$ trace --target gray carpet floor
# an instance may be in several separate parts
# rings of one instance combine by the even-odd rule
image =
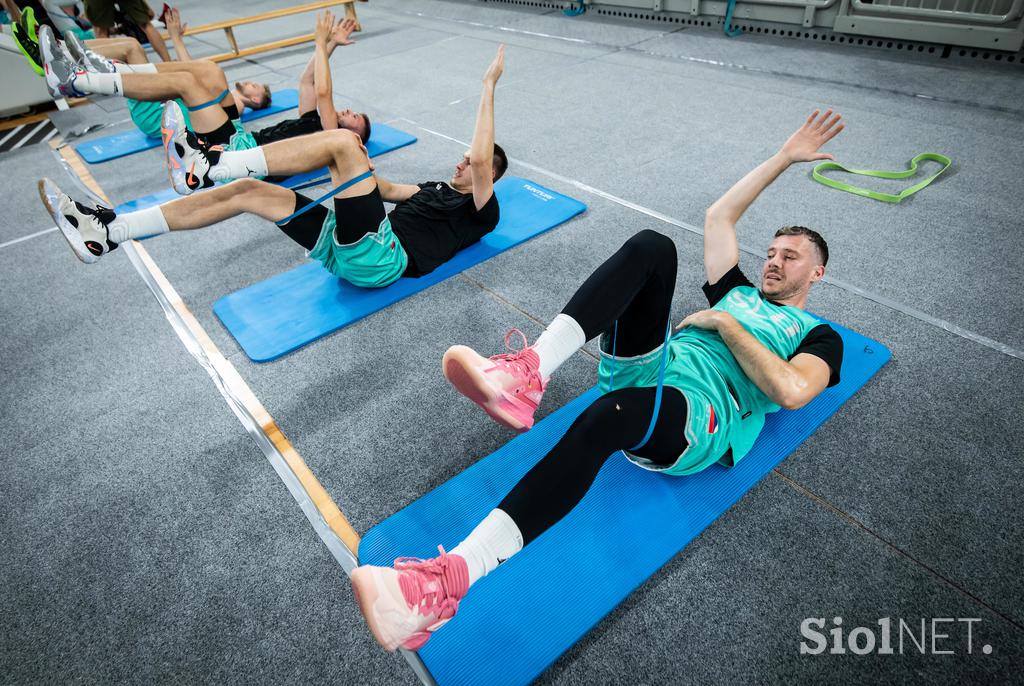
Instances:
[[[305,262],[304,253],[268,222],[243,216],[206,230],[151,239],[144,245],[222,352],[230,359],[360,534],[505,443],[510,436],[452,393],[438,370],[441,353],[454,342],[497,352],[504,331],[516,325],[534,338],[590,271],[635,231],[652,228],[674,238],[681,259],[674,318],[702,308],[702,213],[729,185],[775,150],[813,107],[841,110],[849,128],[828,147],[847,166],[895,170],[920,151],[944,152],[955,164],[938,182],[898,206],[875,202],[814,184],[807,166],[791,169],[758,200],[739,225],[743,269],[754,274],[776,227],[796,223],[819,228],[831,245],[830,279],[812,294],[809,309],[882,342],[894,352],[892,361],[799,449],[542,675],[544,684],[867,683],[1017,683],[1024,656],[1024,511],[1019,494],[1024,481],[1024,362],[948,330],[956,328],[1024,349],[1024,238],[1021,233],[1022,67],[748,35],[731,40],[712,30],[588,16],[574,19],[529,3],[377,0],[357,8],[366,30],[333,57],[335,100],[418,136],[418,143],[377,159],[377,173],[402,183],[449,178],[471,137],[481,74],[499,42],[507,43],[507,67],[496,96],[497,139],[514,159],[509,170],[588,203],[584,216],[270,364],[251,364],[210,310],[216,298]],[[37,146],[0,155],[7,221],[0,223],[0,353],[3,357],[4,476],[0,481],[0,680],[4,683],[416,683],[404,660],[379,650],[362,623],[344,574],[211,381],[178,340],[155,300],[121,252],[88,267],[75,260],[56,231],[12,242],[51,227],[33,187],[42,175],[74,189],[49,147]],[[845,627],[876,626],[879,618],[977,618],[969,655],[962,623],[946,625],[952,655],[800,655],[800,624],[807,617],[839,617]],[[160,150],[153,150],[89,168],[113,202],[120,202],[166,188]],[[293,87],[309,56],[308,45],[226,63],[227,77]],[[547,391],[541,416],[593,385],[597,367],[592,343],[564,366]],[[122,102],[105,98],[55,118],[65,135],[93,123],[111,123],[93,136],[131,129]],[[271,9],[281,4],[182,1],[182,13],[193,25]],[[242,43],[303,34],[309,21],[293,18],[238,28]],[[212,33],[191,44],[198,56],[224,50],[222,38]]]

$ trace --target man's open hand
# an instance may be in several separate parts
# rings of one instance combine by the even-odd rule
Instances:
[[[831,154],[817,152],[821,147],[844,129],[840,114],[833,115],[833,111],[829,109],[819,117],[820,110],[815,110],[808,118],[802,127],[795,132],[786,142],[781,149],[782,154],[791,162],[801,162],[821,160],[831,160],[835,158]]]

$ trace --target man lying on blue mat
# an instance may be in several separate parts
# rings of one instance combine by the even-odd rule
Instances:
[[[299,97],[300,117],[286,120],[252,133],[243,131],[240,116],[246,106],[257,111],[271,105],[272,95],[270,86],[252,81],[239,81],[232,90],[221,67],[207,60],[192,61],[182,43],[177,52],[185,57],[183,61],[149,64],[143,50],[125,50],[121,41],[108,45],[100,41],[89,41],[86,46],[69,34],[62,43],[51,32],[39,34],[47,81],[52,90],[66,96],[82,96],[88,94],[122,95],[126,97],[130,113],[137,127],[149,137],[160,137],[163,102],[173,98],[183,110],[185,124],[210,144],[242,149],[327,129],[348,128],[368,140],[371,131],[368,115],[347,109],[339,111],[334,107],[329,60],[336,46],[352,44],[349,36],[355,28],[355,20],[347,19],[335,23],[329,10],[317,18],[316,48],[300,80]],[[178,26],[175,9],[167,26]]]
[[[497,227],[500,207],[492,186],[507,170],[507,157],[494,140],[494,89],[503,69],[504,50],[502,46],[486,72],[471,148],[458,163],[450,183],[395,184],[374,175],[365,149],[356,134],[345,130],[327,131],[242,151],[225,151],[199,141],[195,134],[185,128],[180,110],[173,101],[166,104],[164,123],[174,143],[167,148],[176,190],[191,194],[194,188],[212,186],[215,181],[240,180],[151,208],[122,214],[76,202],[45,178],[38,183],[42,200],[77,256],[84,262],[94,262],[126,240],[179,230],[202,228],[246,212],[270,219],[333,274],[363,288],[385,287],[402,276],[424,276]],[[294,175],[327,165],[334,185],[341,188],[331,210],[294,191],[245,176]],[[397,203],[389,216],[385,210],[384,201]]]
[[[839,334],[804,311],[810,287],[824,276],[829,250],[819,233],[805,227],[787,226],[776,232],[763,265],[759,290],[740,272],[735,224],[758,195],[793,163],[832,158],[817,150],[843,128],[830,110],[820,117],[816,111],[776,154],[738,182],[706,212],[704,260],[707,282],[703,288],[711,308],[686,317],[671,337],[670,309],[677,273],[677,254],[672,240],[649,229],[636,234],[590,276],[532,347],[517,329],[506,334],[506,353],[486,359],[463,345],[450,348],[444,356],[443,371],[454,387],[503,425],[526,431],[552,373],[589,340],[602,334],[599,382],[605,393],[577,418],[562,438],[456,548],[433,559],[399,558],[392,567],[359,566],[351,579],[361,609],[376,640],[387,649],[418,649],[453,615],[472,584],[496,568],[569,513],[585,495],[608,457],[621,450],[639,467],[669,475],[690,475],[720,461],[730,466],[747,454],[763,426],[767,412],[804,406],[828,386],[838,384],[843,352]],[[523,348],[513,353],[508,341],[514,334],[522,339]]]

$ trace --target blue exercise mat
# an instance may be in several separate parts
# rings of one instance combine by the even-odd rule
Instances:
[[[75,149],[86,162],[94,164],[108,161],[160,146],[162,139],[149,137],[137,129],[125,132],[101,137],[75,145]],[[298,91],[294,89],[285,89],[274,93],[271,106],[258,110],[245,109],[240,117],[243,123],[283,112],[298,106]]]
[[[370,140],[366,147],[370,156],[374,157],[415,143],[418,139],[410,134],[383,124],[374,124],[372,130]],[[164,203],[181,197],[170,187],[158,192],[123,203],[114,208],[116,212],[128,212],[140,210],[155,205]],[[290,177],[281,181],[279,185],[296,190],[330,181],[329,170],[325,167]]]
[[[477,243],[463,250],[430,274],[417,278],[404,277],[382,289],[360,289],[332,275],[317,262],[311,262],[221,298],[214,305],[214,311],[249,357],[256,362],[270,361],[463,271],[568,220],[587,209],[583,203],[521,178],[506,176],[495,185],[501,217],[497,228]]]
[[[733,469],[715,465],[695,475],[680,477],[663,476],[634,466],[620,453],[609,459],[581,503],[568,515],[491,574],[473,586],[451,622],[439,630],[418,653],[440,686],[510,686],[530,683],[658,569],[664,565],[806,439],[889,360],[892,353],[882,344],[832,323],[843,338],[845,350],[840,382],[800,410],[772,413],[752,450]],[[556,444],[574,419],[601,394],[595,387],[484,459],[371,529],[360,542],[359,563],[389,566],[400,556],[435,557],[439,543],[450,551],[491,511],[532,466]]]

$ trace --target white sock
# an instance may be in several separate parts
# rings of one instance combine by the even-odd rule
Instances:
[[[547,379],[570,357],[586,343],[585,334],[579,324],[571,317],[563,313],[556,316],[532,347],[540,359],[540,374],[543,379]]]
[[[94,94],[117,95],[123,95],[123,90],[121,74],[117,73],[113,74],[90,72],[84,72],[76,75],[74,79],[74,87],[78,90]]]
[[[521,550],[523,546],[523,538],[517,525],[507,513],[500,509],[493,509],[481,523],[477,525],[467,538],[448,554],[460,555],[466,560],[469,572],[469,584],[471,585],[498,567],[503,562]]]
[[[248,150],[232,151],[226,151],[221,154],[217,163],[211,167],[208,174],[209,178],[215,181],[223,181],[239,178],[269,176],[267,164],[262,148],[257,147]]]
[[[169,228],[159,205],[145,209],[116,215],[115,219],[108,225],[108,236],[111,241],[118,244],[131,239],[153,236],[169,232]]]
[[[112,61],[118,74],[131,73],[149,73],[156,74],[158,71],[155,64],[148,63],[136,64],[130,64],[114,61]]]

